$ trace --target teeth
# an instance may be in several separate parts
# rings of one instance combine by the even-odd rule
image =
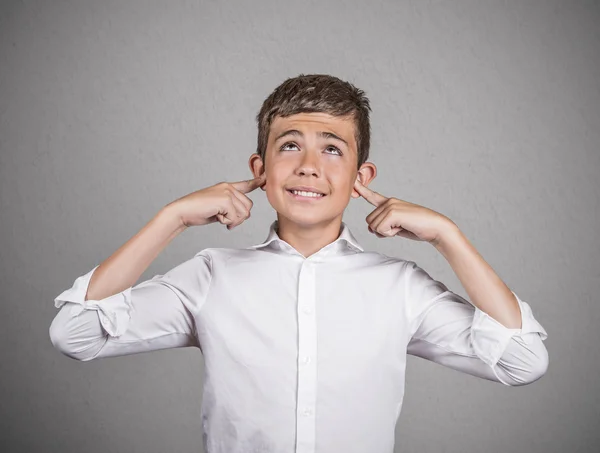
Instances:
[[[303,196],[308,197],[322,197],[323,195],[311,192],[300,191],[292,190],[292,193]]]

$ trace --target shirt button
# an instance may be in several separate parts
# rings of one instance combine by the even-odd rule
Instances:
[[[308,416],[312,415],[312,410],[307,408],[307,409],[304,410],[303,414],[304,416]]]
[[[303,308],[303,312],[307,314],[311,314],[312,313],[312,309],[309,307],[307,306]]]
[[[306,356],[302,358],[301,363],[304,364],[308,364],[310,361],[310,357],[308,356]]]

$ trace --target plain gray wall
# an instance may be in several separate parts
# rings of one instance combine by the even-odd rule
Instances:
[[[364,88],[373,106],[371,159],[380,170],[371,187],[378,192],[430,207],[452,218],[504,281],[526,301],[547,331],[550,362],[547,374],[532,385],[510,388],[410,356],[404,404],[397,428],[396,452],[595,452],[600,450],[599,307],[600,145],[600,9],[598,2],[562,1],[347,2],[313,1],[108,2],[40,1],[3,1],[0,12],[0,188],[2,301],[0,305],[2,452],[201,452],[200,410],[203,362],[199,349],[175,349],[81,363],[60,354],[50,343],[48,328],[57,311],[52,300],[136,233],[165,203],[217,182],[251,178],[247,162],[256,145],[255,116],[263,100],[284,79],[303,73],[330,73]],[[177,237],[142,276],[143,280],[172,268],[206,247],[245,247],[262,241],[275,214],[261,190],[249,194],[254,202],[252,218],[233,232],[218,224],[189,230]],[[374,208],[361,198],[351,202],[343,219],[366,249],[413,260],[463,297],[467,295],[444,258],[430,245],[399,238],[379,239],[367,231],[365,218]]]

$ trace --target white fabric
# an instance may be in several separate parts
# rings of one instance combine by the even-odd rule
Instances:
[[[512,386],[532,383],[546,372],[549,357],[543,342],[548,334],[535,319],[529,305],[517,297],[522,316],[522,329],[509,329],[434,279],[414,262],[366,251],[360,246],[344,222],[338,239],[307,258],[278,237],[275,220],[264,243],[242,249],[208,248],[167,272],[99,301],[83,301],[94,269],[76,279],[73,285],[54,300],[59,310],[50,327],[50,336],[55,347],[68,356],[82,361],[177,347],[200,346],[206,364],[202,403],[203,440],[206,453],[303,452],[385,453],[393,451],[395,426],[402,406],[407,352],[474,376]]]

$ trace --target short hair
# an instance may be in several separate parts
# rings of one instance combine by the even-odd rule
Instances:
[[[286,79],[265,100],[256,118],[258,129],[257,152],[265,163],[266,151],[271,124],[277,116],[285,117],[301,113],[325,113],[338,117],[348,117],[354,119],[355,133],[355,138],[357,146],[358,168],[368,159],[370,146],[370,125],[369,114],[371,110],[369,101],[364,92],[350,83],[333,76],[324,74],[301,74],[296,77]]]

